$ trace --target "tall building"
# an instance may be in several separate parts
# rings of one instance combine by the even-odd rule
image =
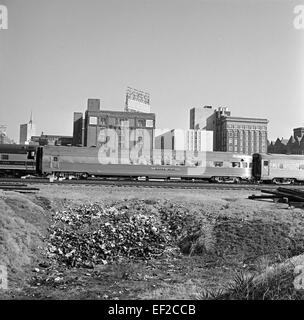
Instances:
[[[228,108],[218,108],[207,120],[207,130],[213,130],[214,136],[214,151],[224,151],[248,154],[259,153],[263,153],[267,152],[267,131],[268,119],[237,117],[232,117]]]
[[[298,128],[294,128],[293,130],[294,134],[294,138],[298,137],[301,141],[302,136],[303,138],[304,132],[304,127],[300,127]]]
[[[155,149],[163,149],[179,151],[199,151],[197,152],[213,151],[213,132],[204,130],[195,130],[191,129],[187,130],[179,129],[169,129],[165,130],[161,129],[155,129]]]
[[[90,147],[94,146],[99,148],[105,152],[105,159],[110,157],[113,161],[116,159],[128,162],[130,158],[146,157],[148,162],[152,158],[154,137],[155,121],[155,114],[143,112],[131,112],[100,110],[100,99],[89,99],[87,109],[83,117],[81,113],[74,113],[74,119],[73,144]]]
[[[216,110],[213,110],[212,114],[206,119],[206,129],[212,131],[213,131],[213,145],[214,151],[221,151],[223,150],[218,149],[221,144],[221,124],[220,126],[221,121],[221,117],[227,117],[231,115],[231,114],[230,110],[226,107],[221,107]]]
[[[36,135],[36,127],[34,123],[33,122],[32,113],[30,119],[30,120],[28,123],[20,125],[20,134],[19,143],[22,144],[29,144],[31,140],[31,137]]]
[[[212,114],[214,111],[212,107],[213,106],[206,106],[202,107],[197,107],[190,109],[190,129],[196,129],[194,130],[201,129],[205,130],[207,125],[207,118],[212,115]]]
[[[84,123],[83,114],[80,112],[74,112],[73,131],[73,143],[72,141],[73,146],[84,146]]]
[[[7,127],[6,125],[0,125],[0,144],[14,144],[15,142],[7,136],[7,131],[6,133]]]
[[[304,127],[300,127],[298,128],[294,128],[293,131],[293,135],[291,135],[289,139],[279,138],[277,138],[275,142],[271,142],[268,147],[267,151],[268,153],[281,154],[304,154]]]

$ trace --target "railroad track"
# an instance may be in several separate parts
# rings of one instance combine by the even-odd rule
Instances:
[[[53,185],[51,184],[60,185],[86,185],[90,186],[95,185],[111,186],[126,187],[149,188],[159,188],[182,189],[202,189],[225,190],[252,190],[254,191],[264,189],[273,189],[280,185],[258,184],[249,184],[243,183],[239,184],[223,183],[194,182],[190,181],[189,182],[171,181],[139,181],[117,180],[103,180],[99,179],[91,180],[68,180],[49,182],[49,179],[38,178],[36,179],[29,179],[25,180],[17,179],[0,179],[0,190],[2,185],[8,190],[14,190],[14,185],[18,184],[19,190],[21,187],[28,190],[30,189],[22,182],[26,181],[26,184],[36,184]],[[302,186],[296,185],[288,185],[288,188],[295,188],[299,189]]]
[[[30,188],[27,184],[21,183],[4,183],[0,181],[0,190],[7,191],[13,191],[21,193],[32,193],[36,192],[40,190],[39,188],[31,187]]]

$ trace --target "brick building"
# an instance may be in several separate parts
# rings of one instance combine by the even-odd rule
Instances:
[[[213,139],[214,151],[224,151],[248,154],[259,153],[263,153],[267,152],[267,129],[268,119],[237,117],[232,117],[228,108],[218,108],[207,120],[207,130],[213,130],[214,137]]]
[[[281,138],[277,138],[275,142],[272,142],[269,144],[267,152],[269,153],[282,154],[304,154],[304,127],[299,127],[301,128],[297,128],[293,129],[293,135],[288,139]]]
[[[106,157],[119,160],[128,162],[133,153],[137,154],[136,158],[143,156],[147,158],[147,162],[152,158],[154,137],[155,121],[155,114],[151,113],[137,112],[112,111],[100,109],[100,99],[88,99],[88,105],[83,118],[82,113],[74,113],[73,140],[73,145],[92,147],[97,147],[105,151]]]

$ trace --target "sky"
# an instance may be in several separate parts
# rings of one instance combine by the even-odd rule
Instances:
[[[8,30],[0,30],[0,124],[6,124],[8,136],[19,142],[19,124],[28,122],[32,111],[38,134],[72,135],[73,121],[73,112],[85,112],[88,97],[101,99],[101,109],[123,111],[127,86],[150,92],[151,111],[156,113],[156,128],[189,128],[189,108],[207,105],[230,108],[232,116],[265,118],[269,119],[268,134],[270,140],[280,137],[289,138],[293,128],[304,126],[304,30],[295,30],[293,23],[295,17],[294,6],[304,4],[303,0],[105,0],[0,0],[0,4],[8,7]]]

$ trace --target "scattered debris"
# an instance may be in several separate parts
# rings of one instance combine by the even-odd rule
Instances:
[[[262,193],[266,193],[268,195],[252,195],[247,198],[252,199],[272,199],[275,201],[284,202],[282,203],[287,203],[291,206],[304,207],[304,190],[302,189],[286,188],[280,187],[275,190],[261,190]]]
[[[53,258],[71,267],[83,267],[92,268],[96,265],[104,265],[123,258],[146,260],[166,253],[171,254],[179,253],[178,241],[189,233],[195,233],[200,229],[201,225],[197,220],[195,215],[190,213],[187,208],[169,203],[162,205],[158,203],[149,206],[143,201],[136,201],[132,207],[119,202],[109,206],[98,204],[83,205],[78,207],[55,213],[53,217],[53,223],[50,228],[50,235],[48,247],[48,257]]]

